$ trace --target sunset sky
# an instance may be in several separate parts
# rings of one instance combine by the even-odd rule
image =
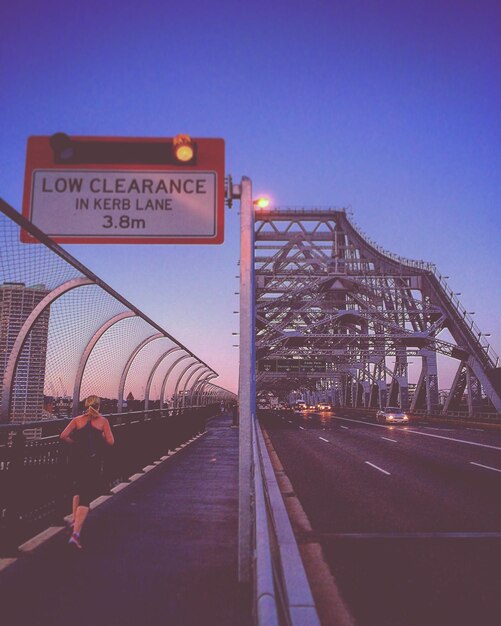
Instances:
[[[406,2],[399,0],[257,0],[252,2],[143,0],[124,3],[115,1],[20,0],[6,4],[2,11],[0,121],[0,196],[21,211],[27,137],[64,132],[70,135],[169,137],[182,132],[197,137],[221,137],[226,143],[226,171],[237,183],[243,175],[251,177],[255,195],[268,194],[275,206],[351,207],[359,227],[386,249],[411,259],[433,261],[466,306],[499,355],[501,348],[500,226],[501,6],[496,0],[445,0]],[[221,374],[215,382],[236,392],[239,354],[231,333],[238,330],[238,296],[239,220],[238,205],[226,210],[225,242],[221,245],[65,245],[72,254]]]

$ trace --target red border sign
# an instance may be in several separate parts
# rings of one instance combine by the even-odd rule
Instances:
[[[35,136],[28,139],[23,206],[23,215],[55,241],[59,243],[94,243],[219,244],[224,241],[224,139],[192,138],[195,149],[195,163],[180,164],[171,158],[162,158],[164,146],[168,153],[172,148],[172,138],[71,137],[71,141],[78,144],[87,157],[83,159],[65,159],[55,153],[49,136]],[[36,242],[26,231],[21,231],[21,241],[28,243]],[[150,163],[143,155],[148,151],[156,156]],[[123,153],[128,153],[123,164]],[[135,152],[142,154],[136,159]]]

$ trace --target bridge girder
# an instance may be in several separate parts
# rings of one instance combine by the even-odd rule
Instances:
[[[275,387],[281,392],[298,384],[313,387],[348,376],[372,377],[381,387],[386,379],[391,380],[390,397],[400,396],[405,405],[424,403],[429,412],[439,410],[436,354],[442,354],[468,364],[468,375],[460,379],[470,381],[476,396],[487,398],[496,411],[501,411],[498,359],[432,264],[405,259],[383,250],[358,230],[344,209],[255,210],[255,276],[257,380],[258,389]],[[416,399],[408,394],[408,357],[421,357],[422,364]],[[453,343],[438,336],[446,329],[452,337]],[[287,359],[294,359],[293,370],[287,369]],[[379,367],[378,374],[368,371]]]

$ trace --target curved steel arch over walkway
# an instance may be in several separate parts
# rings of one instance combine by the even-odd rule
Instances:
[[[192,385],[192,388],[188,389],[189,382],[198,371],[201,376],[203,371],[207,370],[206,366],[198,364],[196,368],[190,373],[185,382],[183,388],[181,392],[181,399],[180,406],[186,407],[186,398],[188,393],[192,389],[194,385]],[[191,398],[191,392],[190,395]]]
[[[174,407],[178,407],[180,405],[178,397],[179,386],[183,377],[188,371],[190,369],[193,367],[197,366],[197,362],[186,365],[185,367],[178,376],[175,386],[173,395],[174,403]]]
[[[256,350],[258,392],[272,391],[284,397],[293,390],[307,390],[329,396],[336,405],[376,407],[389,403],[430,412],[457,409],[466,389],[468,393],[468,413],[501,411],[501,370],[498,358],[432,263],[405,259],[383,250],[359,231],[345,210],[285,209],[257,210],[255,215]],[[443,354],[457,360],[457,373],[447,401],[443,407],[439,401],[437,354]],[[421,361],[420,374],[416,386],[409,385],[409,360]],[[443,330],[449,331],[452,341],[445,341],[439,337]]]
[[[96,331],[91,339],[88,343],[80,359],[75,379],[73,395],[73,416],[78,416],[81,385],[86,364],[94,348],[100,339],[105,333],[109,329],[120,321],[136,316],[136,313],[132,311],[125,311],[108,320]]]
[[[161,355],[157,360],[153,366],[150,372],[145,390],[144,398],[145,406],[145,410],[148,410],[149,404],[149,398],[152,381],[155,374],[158,368],[165,358],[172,353],[183,349],[177,346],[176,346],[170,348]],[[162,403],[163,395],[165,383],[168,376],[173,367],[171,366],[168,371],[164,379],[161,390],[160,397],[160,406]],[[174,364],[183,358],[186,358],[190,355],[185,355],[179,359]]]
[[[153,341],[155,341],[164,337],[163,333],[155,333],[139,343],[129,357],[124,367],[119,384],[118,397],[118,403],[117,412],[121,413],[123,409],[125,385],[128,373],[136,357],[144,347]]]
[[[45,313],[49,311],[51,305],[59,298],[70,291],[79,287],[95,284],[93,279],[85,277],[71,279],[60,285],[45,295],[45,296],[33,309],[24,322],[15,340],[7,361],[2,382],[2,400],[0,416],[0,422],[9,422],[10,409],[13,383],[16,369],[22,349],[30,332],[39,318]]]

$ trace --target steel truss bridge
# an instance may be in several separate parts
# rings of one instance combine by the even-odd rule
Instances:
[[[501,371],[498,358],[467,312],[433,264],[403,258],[384,250],[361,232],[346,209],[255,209],[255,295],[257,394],[271,392],[283,397],[298,390],[323,393],[338,406],[374,408],[389,404],[412,410],[432,413],[457,411],[466,391],[468,415],[478,412],[501,412]],[[437,359],[439,353],[456,361],[456,372],[450,392],[444,404],[440,404]],[[421,363],[417,384],[409,385],[409,361]]]

